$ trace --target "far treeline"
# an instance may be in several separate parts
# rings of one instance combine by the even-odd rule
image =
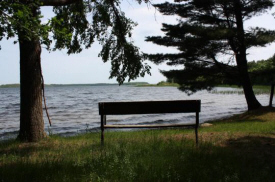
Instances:
[[[248,63],[248,67],[251,79],[254,84],[271,85],[271,89],[269,105],[271,108],[272,106],[274,92],[275,80],[275,55],[272,55],[274,56],[266,60],[262,60],[257,62],[253,61]]]
[[[45,84],[45,87],[56,87],[73,86],[101,86],[116,85],[120,85],[117,83],[95,83],[93,84]],[[133,86],[140,85],[147,85],[150,83],[146,82],[130,82],[122,84],[126,86],[133,85]],[[0,88],[13,88],[20,87],[20,84],[3,84],[5,85],[0,85]]]
[[[275,83],[275,53],[272,57],[266,60],[254,61],[248,63],[248,68],[250,75],[251,80],[253,84],[260,85],[274,85]]]

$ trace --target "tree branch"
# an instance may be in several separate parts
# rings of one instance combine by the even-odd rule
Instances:
[[[120,37],[123,42],[124,43],[126,43],[127,42],[125,37],[123,33],[124,32],[123,27],[120,16],[119,17],[119,13],[115,5],[115,2],[113,1],[112,0],[111,5],[113,10],[116,17],[116,19],[119,25],[118,28],[120,29],[119,34]]]
[[[39,1],[43,4],[40,6],[61,6],[73,4],[79,2],[83,1],[81,0],[41,0]]]

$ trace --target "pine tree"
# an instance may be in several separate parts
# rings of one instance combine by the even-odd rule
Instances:
[[[263,46],[275,40],[275,32],[257,27],[252,27],[246,30],[244,28],[244,22],[271,9],[274,5],[272,0],[257,0],[253,1],[249,0],[175,0],[176,3],[166,3],[154,5],[163,15],[175,15],[179,17],[177,25],[163,24],[162,31],[166,34],[163,36],[157,36],[147,37],[146,41],[149,41],[159,45],[170,47],[176,47],[180,52],[173,54],[155,54],[147,55],[150,60],[157,64],[165,62],[169,65],[184,65],[184,69],[178,70],[163,71],[162,73],[168,78],[173,80],[181,85],[180,89],[188,93],[192,93],[198,90],[205,89],[209,89],[218,84],[225,83],[240,84],[243,88],[249,110],[257,109],[261,106],[254,94],[248,71],[247,60],[246,55],[249,48],[257,46]]]

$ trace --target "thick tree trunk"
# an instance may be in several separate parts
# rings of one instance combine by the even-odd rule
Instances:
[[[20,54],[20,129],[18,137],[19,140],[29,142],[35,142],[41,139],[46,137],[44,130],[43,112],[42,103],[42,86],[41,63],[41,46],[40,42],[39,37],[34,34],[30,29],[18,26],[18,34]],[[36,18],[39,22],[39,17],[40,13],[39,8],[31,5],[30,6],[33,18]],[[27,5],[28,2],[23,1],[25,0],[20,0],[20,3]]]
[[[241,60],[236,62],[238,63],[237,67],[238,66],[240,78],[244,92],[244,93],[246,100],[248,108],[248,110],[252,110],[257,109],[262,106],[261,105],[255,96],[252,86],[250,78],[247,70],[248,70],[247,66],[247,62],[245,57]]]
[[[46,137],[44,130],[43,112],[42,105],[42,96],[41,65],[40,67],[41,46],[39,40],[29,40],[31,41],[26,40],[19,35],[20,57],[20,118],[20,130],[18,138],[22,141],[34,142]]]
[[[247,104],[248,108],[248,110],[252,110],[257,109],[262,106],[261,105],[256,98],[253,90],[250,78],[248,73],[248,69],[246,55],[246,49],[244,31],[243,23],[242,8],[241,1],[239,0],[234,0],[235,14],[237,29],[237,41],[236,39],[232,48],[235,53],[237,65],[239,72],[240,80],[242,84]]]

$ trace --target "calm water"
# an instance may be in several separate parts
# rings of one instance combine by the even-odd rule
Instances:
[[[71,135],[89,130],[99,130],[100,122],[100,118],[98,114],[98,102],[111,101],[138,101],[161,100],[186,100],[201,99],[202,103],[200,117],[200,122],[204,122],[211,119],[224,117],[241,112],[247,109],[245,99],[243,95],[233,94],[215,94],[204,91],[188,96],[184,93],[173,87],[143,87],[121,86],[68,86],[64,87],[48,87],[45,89],[48,109],[52,122],[51,128],[46,117],[44,117],[45,125],[45,130],[53,134]],[[12,138],[16,136],[19,126],[20,107],[19,88],[0,88],[0,139]],[[106,120],[110,123],[130,124],[165,123],[194,122],[195,118],[195,114],[154,114],[152,115],[138,115],[116,116],[108,116]],[[257,95],[258,100],[264,105],[267,105],[269,101],[269,95]],[[218,91],[235,90],[232,88],[217,88]]]

